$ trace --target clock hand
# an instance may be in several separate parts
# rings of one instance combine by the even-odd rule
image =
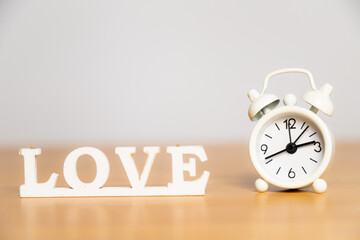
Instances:
[[[288,127],[287,125],[288,129],[288,133],[289,135],[290,145],[292,142],[291,138],[290,125],[290,120],[288,120]]]
[[[295,146],[298,147],[296,148],[300,147],[312,144],[315,144],[317,142],[315,141],[311,141],[309,142],[303,143]]]
[[[286,151],[286,148],[280,151],[270,155],[264,158],[267,159],[268,159],[274,156]]]
[[[298,141],[303,134],[309,127],[308,125],[303,131],[294,142],[294,144]]]
[[[297,149],[299,147],[305,146],[307,145],[314,144],[317,142],[315,141],[312,141],[304,143],[297,145],[296,145],[293,143],[292,142],[293,147]],[[266,157],[265,156],[265,160],[275,156],[283,152],[288,151],[288,149],[286,148],[282,150],[270,155]],[[296,151],[296,150],[292,152],[288,152],[291,153],[295,153]],[[291,151],[290,149],[289,151]]]

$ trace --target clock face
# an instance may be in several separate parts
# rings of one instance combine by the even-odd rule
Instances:
[[[325,149],[323,137],[317,125],[310,119],[300,114],[291,113],[273,117],[267,121],[260,130],[256,142],[257,160],[262,168],[272,177],[282,181],[291,182],[301,181],[309,177],[321,164],[324,154]]]

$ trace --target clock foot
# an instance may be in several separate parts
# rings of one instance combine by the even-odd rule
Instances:
[[[256,180],[255,183],[255,188],[258,190],[256,191],[262,192],[266,192],[268,188],[268,183],[262,179],[260,178]]]
[[[325,192],[327,188],[327,184],[325,180],[319,178],[315,180],[312,186],[315,192],[318,193],[323,193]]]

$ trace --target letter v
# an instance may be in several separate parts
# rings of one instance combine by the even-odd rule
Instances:
[[[159,152],[160,151],[160,147],[155,146],[157,147],[144,147],[144,153],[147,153],[148,155],[147,159],[145,163],[143,171],[140,177],[132,156],[136,151],[136,147],[118,147],[115,149],[115,153],[119,156],[122,163],[126,172],[132,188],[144,188],[146,183],[153,163],[156,156]]]

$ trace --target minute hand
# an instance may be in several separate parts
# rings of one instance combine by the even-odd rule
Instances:
[[[304,143],[297,145],[296,146],[296,147],[300,147],[312,144],[315,144],[317,142],[315,141],[312,141]]]
[[[270,155],[264,158],[267,159],[268,159],[274,156],[286,151],[286,148],[280,151]]]
[[[282,150],[270,155],[266,157],[265,158],[265,159],[269,159],[270,158],[286,151],[287,151],[286,148]],[[315,141],[311,141],[309,142],[303,143],[295,146],[298,147],[296,148],[312,144],[314,144],[317,142]]]

